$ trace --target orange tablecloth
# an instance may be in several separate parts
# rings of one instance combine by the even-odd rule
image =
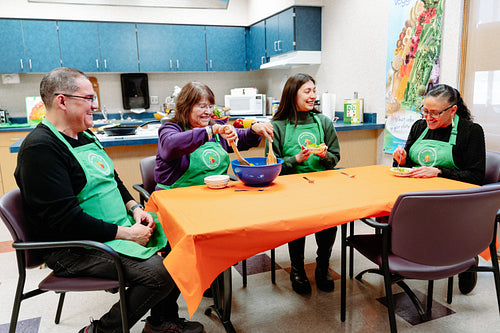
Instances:
[[[235,188],[247,188],[240,182],[231,182],[229,188],[214,190],[204,185],[153,192],[145,209],[157,213],[173,250],[164,261],[166,267],[182,292],[191,315],[195,312],[202,298],[203,293],[220,273],[237,262],[263,251],[271,249],[297,238],[334,226],[365,217],[385,216],[389,214],[396,199],[401,193],[417,191],[461,189],[475,187],[470,184],[442,178],[419,179],[394,177],[387,166],[377,165],[341,170],[356,177],[350,178],[336,170],[278,177],[267,191],[234,192]],[[312,185],[303,178],[304,174],[315,181]]]

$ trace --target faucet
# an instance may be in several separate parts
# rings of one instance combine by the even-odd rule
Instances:
[[[104,120],[108,121],[108,117],[106,107],[104,104],[102,108],[101,107],[101,112],[103,116]]]
[[[122,121],[124,121],[123,114],[123,110],[121,109],[120,108],[118,112],[120,113],[120,121],[124,122]]]

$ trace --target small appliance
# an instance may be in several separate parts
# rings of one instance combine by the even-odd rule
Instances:
[[[230,108],[229,115],[234,116],[248,116],[252,115],[257,116],[266,116],[266,94],[240,95],[231,95],[225,95],[225,107]]]
[[[4,124],[8,123],[8,119],[9,115],[7,111],[7,110],[0,109],[0,123]]]

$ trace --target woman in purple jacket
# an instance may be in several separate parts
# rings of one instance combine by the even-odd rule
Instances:
[[[209,87],[199,82],[190,82],[183,87],[177,99],[175,116],[160,127],[159,132],[158,152],[156,157],[155,180],[157,184],[157,189],[166,189],[190,186],[203,184],[205,176],[226,174],[230,164],[228,152],[232,152],[228,141],[236,141],[239,150],[245,150],[259,145],[262,135],[272,137],[273,131],[272,124],[255,122],[247,129],[236,129],[232,126],[226,124],[225,120],[212,119],[215,101],[213,93]]]

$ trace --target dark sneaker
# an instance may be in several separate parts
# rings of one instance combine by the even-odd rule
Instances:
[[[317,265],[315,272],[315,278],[317,287],[322,291],[326,292],[330,292],[334,290],[334,282],[333,278],[330,273],[328,268],[324,269],[320,268]]]
[[[98,332],[97,329],[98,320],[92,320],[91,318],[91,324],[83,328],[78,332],[80,333],[96,333]]]
[[[203,333],[203,326],[201,323],[193,321],[188,321],[183,318],[180,318],[173,322],[163,322],[159,325],[154,325],[150,323],[149,316],[146,320],[145,326],[142,332],[145,333]]]
[[[458,278],[459,289],[462,294],[467,294],[471,292],[475,287],[477,283],[477,271],[466,271],[468,272],[459,273]],[[475,265],[477,268],[478,264],[478,259],[476,256],[476,261]]]

